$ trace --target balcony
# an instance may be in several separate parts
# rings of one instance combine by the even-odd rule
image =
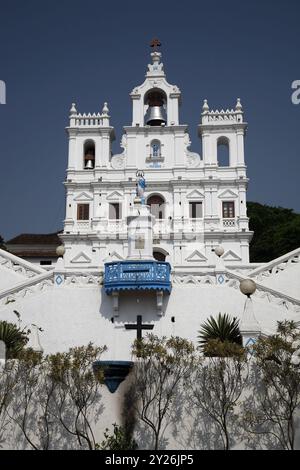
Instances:
[[[105,263],[104,287],[107,294],[110,295],[115,292],[130,290],[150,290],[171,293],[171,283],[170,274],[171,268],[169,263],[154,261],[123,261],[119,262]]]

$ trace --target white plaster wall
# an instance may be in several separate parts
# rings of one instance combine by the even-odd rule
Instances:
[[[72,346],[87,345],[90,341],[98,345],[106,345],[108,350],[105,356],[110,359],[121,360],[131,360],[131,346],[136,336],[135,331],[125,330],[124,323],[136,323],[136,315],[142,314],[144,323],[150,323],[154,325],[153,333],[157,335],[175,335],[187,338],[193,342],[197,342],[197,333],[201,324],[211,315],[215,316],[220,312],[240,317],[243,311],[245,298],[238,290],[233,288],[204,285],[196,286],[188,283],[182,286],[174,285],[170,296],[164,296],[163,317],[156,315],[156,299],[154,293],[125,293],[120,295],[120,305],[119,316],[115,318],[114,325],[111,321],[114,314],[111,296],[107,296],[101,288],[96,286],[82,286],[52,287],[39,294],[28,294],[20,300],[0,308],[0,319],[14,320],[13,310],[20,312],[24,325],[33,323],[43,328],[44,332],[40,336],[41,343],[45,351],[52,353],[65,350]],[[299,314],[291,313],[283,306],[279,306],[266,300],[254,299],[254,313],[264,332],[271,333],[275,331],[277,321],[287,318],[299,320]],[[175,324],[170,320],[175,316]]]

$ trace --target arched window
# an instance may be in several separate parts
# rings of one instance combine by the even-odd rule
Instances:
[[[163,198],[161,196],[157,195],[152,195],[154,196],[150,196],[147,200],[147,203],[150,207],[151,214],[157,219],[161,220],[165,218],[165,202]]]
[[[229,139],[225,137],[222,137],[218,139],[217,144],[217,155],[218,165],[221,166],[226,167],[230,166],[230,152]]]
[[[95,165],[95,143],[93,140],[89,140],[84,143],[84,163],[83,161],[84,169],[88,170],[93,169],[94,169]]]
[[[153,140],[151,144],[151,157],[153,158],[157,158],[161,157],[161,144],[159,140]]]
[[[153,256],[156,261],[160,261],[164,262],[166,259],[166,254],[163,252],[156,249],[154,249],[153,252]]]

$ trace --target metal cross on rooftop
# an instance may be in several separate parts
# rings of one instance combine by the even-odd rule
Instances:
[[[157,51],[159,47],[161,47],[162,44],[161,43],[159,39],[155,38],[151,41],[150,45],[151,49],[152,47],[154,51]]]

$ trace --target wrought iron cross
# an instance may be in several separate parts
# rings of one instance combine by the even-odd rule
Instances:
[[[159,47],[161,47],[162,44],[161,43],[159,39],[155,38],[151,41],[150,45],[151,49],[152,47],[154,51],[157,51]]]
[[[142,317],[143,316],[139,315],[137,317],[137,322],[134,326],[134,324],[125,324],[125,325],[126,330],[137,330],[137,348],[139,352],[140,345],[142,338],[142,331],[145,330],[152,330],[154,327],[154,325],[147,325],[142,323]]]

